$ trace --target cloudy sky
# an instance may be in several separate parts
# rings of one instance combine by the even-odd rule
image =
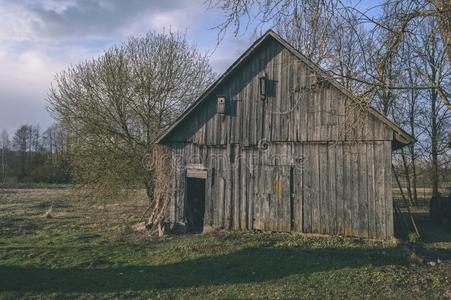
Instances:
[[[186,32],[189,42],[196,45],[201,51],[212,51],[211,62],[215,72],[222,72],[251,42],[253,37],[246,35],[235,37],[230,33],[216,48],[217,39],[217,31],[210,29],[222,21],[220,12],[207,9],[205,0],[125,0],[0,0],[0,131],[5,128],[11,135],[17,127],[23,124],[40,124],[42,129],[53,123],[46,110],[46,95],[55,74],[63,70],[70,65],[98,55],[111,46],[123,42],[131,35],[139,35],[151,30],[161,31],[165,29],[179,30]]]

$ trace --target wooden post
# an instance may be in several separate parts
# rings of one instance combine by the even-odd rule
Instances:
[[[421,236],[417,227],[410,209],[410,205],[407,200],[402,189],[398,176],[396,172],[393,163],[392,165],[392,169],[395,176],[396,181],[400,190],[402,197],[407,207],[408,213],[413,227],[419,239],[421,240]]]

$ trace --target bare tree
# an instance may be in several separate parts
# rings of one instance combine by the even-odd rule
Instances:
[[[19,153],[20,161],[20,167],[21,171],[20,176],[21,179],[25,178],[28,175],[29,159],[28,153],[30,149],[30,139],[31,125],[24,125],[19,128],[16,131],[13,138],[13,143],[15,150]]]
[[[214,76],[209,65],[207,56],[198,52],[195,48],[189,45],[183,35],[171,32],[159,34],[151,32],[142,37],[131,38],[122,46],[111,49],[98,58],[75,66],[59,74],[48,98],[50,110],[74,141],[73,146],[73,165],[76,179],[80,182],[96,187],[96,191],[117,192],[122,188],[138,181],[144,184],[150,201],[152,199],[154,185],[151,163],[148,170],[143,164],[143,159],[151,155],[154,148],[153,142],[158,133],[169,124],[185,108],[197,98],[212,81]]]
[[[433,18],[437,20],[436,24],[441,33],[441,37],[449,58],[451,60],[451,6],[448,0],[437,0],[433,1],[423,0],[391,0],[381,4],[377,4],[368,9],[360,9],[357,5],[339,0],[317,0],[313,1],[307,0],[287,0],[275,1],[253,0],[209,0],[209,6],[220,9],[224,12],[224,20],[217,27],[221,39],[227,30],[232,28],[235,34],[239,33],[243,26],[243,21],[246,29],[253,22],[260,24],[269,23],[276,27],[287,22],[293,22],[297,24],[308,24],[317,19],[325,22],[316,28],[327,28],[331,26],[327,22],[334,20],[325,16],[337,15],[346,16],[352,15],[357,19],[359,24],[364,24],[368,27],[372,27],[370,31],[375,33],[383,31],[384,40],[374,46],[380,47],[377,51],[378,62],[373,66],[376,72],[369,81],[365,80],[369,90],[363,96],[371,94],[377,89],[407,89],[413,87],[397,86],[388,86],[384,80],[390,63],[398,52],[402,43],[412,31],[412,27],[422,23],[424,18]],[[439,90],[439,97],[446,105],[450,105],[448,94],[443,91]],[[361,82],[361,78],[353,78],[353,79]],[[315,42],[323,45],[323,41]],[[319,33],[328,31],[321,30]]]
[[[427,92],[429,107],[428,112],[424,117],[423,127],[428,136],[430,148],[428,150],[431,161],[431,169],[432,191],[433,196],[439,195],[439,156],[445,154],[447,149],[446,136],[446,132],[449,128],[450,116],[448,112],[448,107],[440,101],[440,91],[447,91],[451,86],[451,69],[446,59],[446,50],[442,42],[439,38],[439,31],[435,20],[425,23],[418,38],[419,42],[417,49],[417,54],[419,59],[416,65],[416,69],[424,81],[429,83],[431,87]]]

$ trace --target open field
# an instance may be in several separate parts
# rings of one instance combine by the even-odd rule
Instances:
[[[422,229],[425,243],[421,245],[399,245],[389,242],[365,241],[353,239],[314,237],[290,234],[248,233],[193,235],[168,237],[163,239],[155,239],[133,231],[132,225],[136,223],[146,205],[145,200],[133,200],[115,201],[106,205],[81,199],[68,189],[0,190],[0,298],[126,298],[349,298],[451,298],[451,232],[431,225],[427,217],[421,210],[416,213]],[[412,249],[427,260],[442,261],[436,265],[413,263],[409,258]],[[53,201],[53,209],[49,217],[43,216]]]

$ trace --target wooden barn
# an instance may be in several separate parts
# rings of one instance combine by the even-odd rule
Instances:
[[[321,69],[300,53],[274,32],[270,30],[260,38],[191,106],[156,140],[165,155],[160,155],[164,172],[171,174],[167,186],[169,220],[194,232],[213,229],[277,231],[284,232],[290,231],[384,239],[393,238],[392,167],[392,151],[414,142],[413,138],[388,119],[358,99]]]

